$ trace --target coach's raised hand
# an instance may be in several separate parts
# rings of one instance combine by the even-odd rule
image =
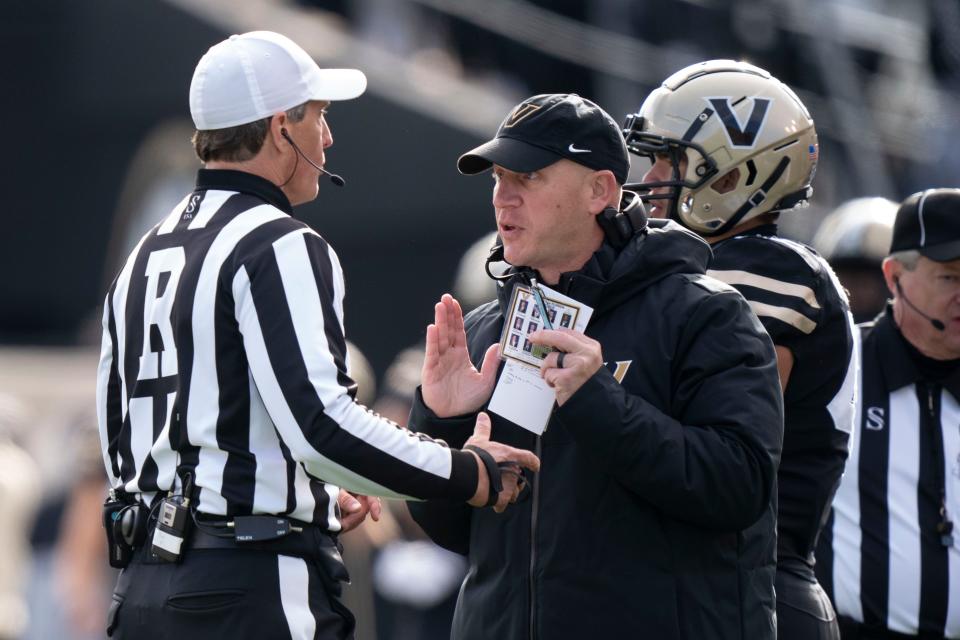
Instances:
[[[494,343],[486,351],[479,371],[474,367],[467,349],[462,310],[457,300],[445,293],[435,307],[435,322],[427,327],[425,358],[422,373],[422,391],[424,403],[440,418],[471,413],[480,409],[490,397],[495,383],[499,357],[498,346]]]
[[[536,455],[529,451],[515,448],[496,442],[490,441],[491,424],[489,416],[481,411],[478,415],[473,435],[466,441],[464,448],[471,451],[476,456],[479,469],[477,491],[468,503],[474,507],[493,506],[496,512],[503,512],[509,504],[516,501],[522,489],[518,482],[521,476],[517,471],[519,466],[535,472],[540,469],[540,462]],[[491,456],[496,464],[495,471],[502,482],[502,488],[496,496],[496,502],[489,487],[491,480],[487,465],[478,450],[485,452]],[[501,469],[507,462],[506,469]]]

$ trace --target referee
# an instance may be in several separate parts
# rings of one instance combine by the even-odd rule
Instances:
[[[876,320],[858,327],[862,346],[862,383],[851,455],[817,554],[817,570],[840,615],[843,639],[960,638],[960,547],[954,525],[960,515],[960,245],[960,189],[935,189],[912,195],[901,204],[896,215],[890,252],[881,269],[893,300]]]
[[[344,280],[336,253],[319,235],[291,217],[293,206],[315,199],[326,150],[334,141],[324,115],[331,101],[355,98],[365,90],[366,78],[358,69],[320,69],[302,48],[278,33],[256,32],[233,36],[211,48],[198,63],[190,88],[190,109],[197,131],[192,142],[203,163],[195,189],[139,242],[111,286],[105,301],[97,399],[103,457],[112,488],[103,512],[112,565],[123,567],[108,617],[108,635],[117,638],[350,638],[355,620],[339,601],[340,583],[347,580],[335,535],[378,513],[380,503],[363,495],[460,501],[501,510],[518,495],[515,473],[501,473],[497,466],[537,468],[534,454],[489,441],[489,419],[481,414],[466,452],[408,431],[355,403],[356,384],[349,378],[343,324]]]

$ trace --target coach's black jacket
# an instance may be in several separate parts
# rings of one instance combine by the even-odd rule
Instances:
[[[451,635],[456,639],[573,638],[728,639],[774,639],[775,479],[782,441],[782,403],[773,345],[740,293],[703,275],[711,251],[703,241],[671,222],[656,221],[648,233],[639,234],[618,254],[606,243],[579,272],[563,274],[558,290],[596,309],[586,333],[601,343],[606,364],[555,413],[540,441],[532,434],[493,414],[493,440],[537,451],[543,468],[519,502],[502,514],[442,503],[410,503],[411,512],[427,533],[441,545],[469,556],[470,568],[459,598]],[[499,300],[476,309],[465,321],[472,360],[479,363],[487,346],[498,341],[513,284],[526,278],[519,272],[500,290]],[[458,446],[471,434],[474,418],[437,419],[418,399],[411,416],[411,426]],[[612,374],[627,367],[620,384]]]

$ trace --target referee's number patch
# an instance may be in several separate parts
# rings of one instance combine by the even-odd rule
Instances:
[[[172,319],[173,306],[179,281],[185,265],[185,252],[183,247],[172,247],[152,252],[149,256],[145,271],[146,284],[143,319],[143,346],[138,375],[138,380],[147,380],[176,375],[178,368],[177,352],[173,336]]]

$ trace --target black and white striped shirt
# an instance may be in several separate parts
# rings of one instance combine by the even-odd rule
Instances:
[[[807,246],[776,236],[776,225],[762,225],[713,245],[714,257],[707,274],[737,288],[748,301],[776,345],[788,348],[795,358],[784,397],[784,443],[778,475],[778,567],[813,578],[815,543],[844,468],[853,424],[859,355],[853,337],[855,329],[844,290],[827,263]]]
[[[818,549],[818,573],[839,614],[873,628],[926,637],[960,638],[960,531],[954,531],[952,544],[945,546],[938,531],[942,488],[947,515],[955,522],[960,518],[960,368],[940,382],[924,375],[912,357],[888,310],[873,323],[859,325],[863,356],[862,391],[855,424],[854,444],[845,474],[833,504],[832,513]]]
[[[248,173],[200,169],[197,188],[139,242],[111,286],[104,304],[102,346],[97,389],[99,423],[104,461],[112,486],[150,501],[156,492],[177,489],[188,471],[195,477],[197,510],[215,515],[282,514],[336,531],[340,529],[336,501],[340,487],[370,495],[468,500],[476,490],[477,468],[472,454],[455,450],[392,423],[354,402],[356,386],[349,376],[343,325],[344,279],[336,253],[320,236],[292,217],[289,201],[275,185]]]

